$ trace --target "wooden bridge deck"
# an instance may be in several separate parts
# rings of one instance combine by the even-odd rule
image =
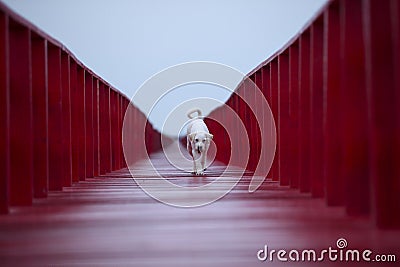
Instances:
[[[198,208],[175,208],[153,200],[142,191],[131,177],[127,168],[104,176],[92,178],[58,192],[52,192],[47,199],[36,199],[32,207],[12,208],[11,214],[0,216],[0,266],[198,266],[280,266],[293,264],[273,262],[259,262],[255,254],[266,244],[272,249],[318,249],[334,247],[338,238],[346,238],[350,248],[368,248],[377,253],[392,253],[400,257],[400,232],[376,230],[365,218],[348,218],[342,208],[327,208],[322,199],[315,199],[271,181],[266,181],[262,189],[252,194],[247,193],[248,178],[244,178],[232,192],[222,199],[210,205]],[[161,154],[154,154],[152,160],[159,172],[175,182],[183,184],[195,184],[208,178],[193,177],[189,174],[178,171],[168,164]],[[148,162],[140,162],[135,166],[137,174],[153,180],[158,177],[148,177]],[[299,262],[292,266],[338,266],[338,263],[326,261],[321,263]],[[221,171],[221,165],[215,164],[206,171],[211,176]],[[343,266],[354,265],[347,262],[342,262]],[[397,266],[386,263],[379,266]],[[366,266],[375,266],[370,263]]]

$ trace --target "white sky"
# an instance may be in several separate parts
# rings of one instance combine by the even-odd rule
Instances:
[[[47,33],[60,41],[80,59],[85,65],[129,97],[151,76],[170,66],[190,61],[210,61],[225,64],[242,72],[247,73],[281,47],[302,28],[318,9],[325,4],[326,0],[206,0],[199,1],[181,0],[8,0],[1,0],[7,5]],[[182,86],[173,93],[164,97],[157,105],[149,118],[156,128],[161,129],[167,115],[183,102],[197,98],[211,98],[216,101],[205,101],[194,104],[202,108],[205,115],[229,97],[229,92],[215,86],[199,85]],[[168,118],[169,123],[164,130],[168,135],[176,135],[186,119],[186,114],[182,114],[173,119]]]

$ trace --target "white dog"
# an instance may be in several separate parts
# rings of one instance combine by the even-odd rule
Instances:
[[[206,160],[207,152],[209,148],[210,142],[213,137],[213,135],[209,133],[209,131],[206,125],[201,117],[203,115],[199,109],[192,109],[187,114],[190,120],[187,126],[187,149],[189,153],[193,159],[193,174],[199,175],[203,175],[206,167]],[[193,112],[198,114],[196,116],[192,116]],[[200,167],[198,162],[200,161]]]

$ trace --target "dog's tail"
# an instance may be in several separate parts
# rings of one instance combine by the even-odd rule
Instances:
[[[199,108],[196,108],[192,109],[187,112],[187,116],[191,119],[197,118],[202,116],[202,113],[200,109]],[[197,113],[197,115],[195,116],[193,116],[193,113]]]

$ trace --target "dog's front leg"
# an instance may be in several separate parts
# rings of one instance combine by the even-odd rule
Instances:
[[[204,174],[205,166],[205,157],[203,152],[199,155],[201,156],[197,159],[199,167],[198,165],[196,173],[198,175],[202,175]]]
[[[203,175],[205,170],[206,154],[205,152],[202,152],[200,160],[201,162],[201,175]]]
[[[193,171],[192,173],[197,175],[197,168],[196,161],[194,155],[195,155],[195,151],[193,150],[192,149],[192,153],[193,165]]]

